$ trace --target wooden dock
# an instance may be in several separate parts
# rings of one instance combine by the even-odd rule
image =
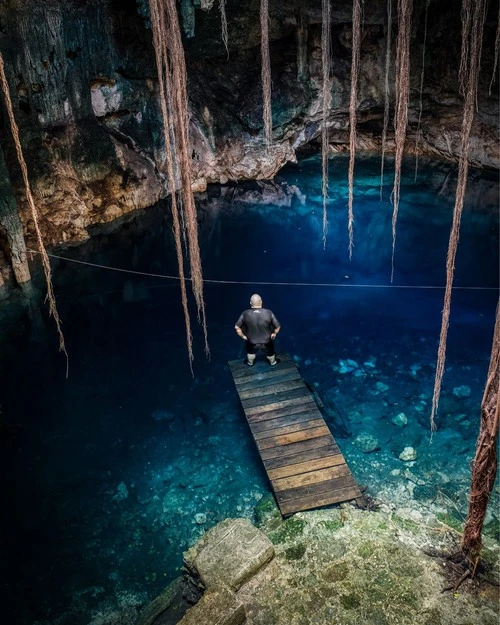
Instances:
[[[346,462],[324,420],[293,359],[286,354],[280,355],[281,361],[276,367],[271,367],[266,360],[261,361],[259,355],[253,367],[246,366],[242,360],[230,361],[229,365],[244,411],[276,497],[282,515],[287,516],[295,512],[363,498]]]

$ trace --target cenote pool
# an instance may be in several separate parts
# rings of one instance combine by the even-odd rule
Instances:
[[[294,356],[306,381],[314,388],[326,406],[328,422],[356,478],[372,496],[422,515],[437,513],[463,518],[466,508],[470,462],[474,451],[482,393],[490,354],[499,279],[498,184],[491,174],[473,172],[462,224],[453,297],[446,367],[436,433],[430,442],[429,419],[445,279],[445,261],[454,200],[456,167],[443,162],[421,162],[416,182],[412,160],[406,161],[399,213],[394,282],[390,285],[391,263],[392,171],[389,167],[380,200],[379,159],[363,157],[356,164],[354,255],[349,262],[347,231],[347,157],[339,156],[330,160],[329,231],[325,250],[322,241],[321,166],[316,156],[284,168],[274,183],[264,182],[211,188],[200,199],[200,242],[204,264],[206,307],[211,358],[204,357],[202,332],[194,322],[194,378],[189,371],[178,283],[173,279],[149,277],[140,272],[173,276],[176,268],[166,204],[139,212],[115,231],[100,229],[89,243],[60,253],[73,260],[131,270],[134,274],[53,259],[54,280],[70,361],[70,377],[65,380],[65,365],[43,303],[29,313],[13,301],[2,302],[0,384],[4,436],[1,457],[1,593],[5,622],[30,625],[102,623],[105,614],[131,612],[152,598],[180,573],[183,551],[206,530],[227,516],[253,518],[255,504],[269,492],[266,476],[248,430],[226,361],[243,357],[243,346],[232,326],[253,292],[259,292],[283,324],[276,348]],[[418,459],[409,466],[398,458],[405,446],[414,446]],[[486,527],[493,533],[499,519],[490,511]]]

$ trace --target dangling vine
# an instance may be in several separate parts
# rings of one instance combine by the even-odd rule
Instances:
[[[221,26],[222,40],[224,44],[226,50],[227,56],[229,59],[228,38],[228,29],[226,11],[226,0],[219,0],[219,9],[221,21]]]
[[[183,230],[186,236],[193,292],[198,312],[198,319],[202,325],[205,339],[205,353],[209,354],[203,291],[203,280],[198,235],[196,209],[191,184],[191,175],[188,128],[189,123],[185,61],[175,0],[149,0],[156,62],[158,75],[165,144],[167,176],[171,192],[172,213],[174,234],[181,287],[181,296],[184,313],[189,360],[191,368],[193,359],[191,326],[187,303],[181,239]],[[176,191],[178,184],[176,177],[177,170],[180,180],[179,198]],[[179,206],[182,197],[182,212]],[[184,221],[181,229],[181,216]]]
[[[328,187],[328,155],[329,151],[328,132],[328,119],[331,101],[330,51],[331,47],[330,1],[331,0],[322,0],[322,35],[321,39],[322,51],[322,104],[323,108],[322,113],[322,186],[323,208],[323,245],[326,249],[326,242],[328,226],[327,211]]]
[[[384,84],[384,115],[382,136],[381,155],[380,193],[380,200],[382,200],[383,194],[383,189],[384,167],[388,125],[389,121],[390,100],[389,83],[389,76],[391,59],[392,19],[392,0],[388,0],[387,7],[387,24],[386,47],[385,63]]]
[[[475,457],[473,462],[471,486],[469,497],[469,506],[462,539],[461,550],[471,571],[475,571],[479,559],[482,543],[481,533],[488,504],[495,482],[498,464],[497,449],[497,441],[499,428],[500,412],[500,306],[497,305],[493,342],[488,373],[481,408],[480,429],[476,447]]]
[[[50,262],[45,248],[38,220],[38,214],[33,197],[29,180],[27,166],[24,157],[20,140],[18,127],[14,115],[9,86],[6,76],[3,57],[0,51],[0,80],[4,97],[12,134],[15,145],[17,158],[21,169],[24,184],[26,196],[30,208],[40,253],[47,286],[47,297],[49,305],[49,313],[54,319],[56,325],[59,341],[59,351],[63,352],[66,358],[66,378],[68,377],[69,371],[69,360],[65,344],[65,340],[62,330],[62,324],[58,312],[52,283]]]
[[[360,0],[353,0],[352,42],[351,86],[349,114],[350,132],[350,154],[348,178],[348,223],[349,245],[349,259],[352,260],[353,240],[353,223],[354,219],[353,210],[353,196],[354,170],[356,146],[356,118],[357,96],[357,89],[359,74],[360,45],[361,35],[361,7]]]
[[[495,40],[494,57],[494,65],[491,79],[489,87],[489,95],[491,95],[491,92],[494,81],[495,82],[498,64],[500,44],[500,3],[499,5],[499,11],[497,25]]]
[[[446,356],[446,345],[451,303],[451,297],[454,275],[455,258],[458,245],[461,218],[468,176],[470,137],[476,103],[480,65],[482,42],[482,36],[485,18],[487,0],[462,0],[462,56],[461,69],[463,82],[464,106],[461,133],[461,145],[456,195],[446,263],[446,284],[435,380],[430,421],[432,430],[436,429],[435,418],[438,407]],[[463,55],[467,55],[467,62],[463,63]]]
[[[271,73],[269,43],[269,0],[261,0],[260,7],[261,41],[261,74],[263,98],[263,117],[264,133],[266,146],[268,149],[272,142],[272,120],[271,97]]]
[[[398,31],[396,55],[396,82],[395,89],[396,95],[395,118],[395,145],[396,149],[395,162],[395,173],[393,193],[392,239],[391,284],[394,277],[394,262],[396,238],[396,227],[399,207],[402,160],[405,143],[408,118],[408,109],[409,95],[411,19],[413,0],[398,0]]]
[[[417,180],[418,171],[419,149],[419,145],[421,137],[421,123],[423,108],[423,90],[425,67],[426,44],[427,36],[428,15],[428,11],[430,0],[427,0],[425,9],[424,28],[423,48],[422,55],[422,65],[420,79],[419,102],[419,113],[418,118],[415,151],[415,173],[414,180]]]

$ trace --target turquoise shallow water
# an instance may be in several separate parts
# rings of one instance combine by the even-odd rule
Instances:
[[[460,518],[465,510],[471,457],[476,440],[480,401],[489,359],[498,284],[498,185],[485,174],[475,174],[464,215],[456,267],[456,286],[482,288],[454,290],[445,377],[436,433],[430,445],[428,423],[442,305],[446,250],[453,206],[454,167],[446,163],[422,164],[415,183],[411,162],[407,162],[399,214],[394,283],[390,287],[391,239],[390,169],[380,202],[378,159],[359,158],[356,168],[354,256],[348,261],[346,158],[331,159],[328,241],[323,250],[320,162],[314,157],[283,169],[275,184],[263,183],[211,188],[200,200],[200,239],[206,280],[205,290],[211,359],[205,360],[201,330],[195,325],[194,378],[188,368],[178,284],[174,281],[120,273],[54,260],[56,290],[70,357],[70,378],[64,380],[64,363],[44,308],[32,317],[14,310],[3,311],[0,386],[3,420],[13,426],[2,445],[1,592],[11,623],[99,623],[99,615],[114,611],[131,614],[179,573],[183,550],[207,529],[226,516],[252,516],[255,504],[268,490],[266,477],[248,432],[226,362],[243,356],[243,347],[232,327],[252,292],[258,291],[283,324],[277,347],[295,356],[303,374],[328,407],[327,419],[357,479],[374,496],[422,515],[445,511]],[[168,275],[176,274],[170,228],[162,205],[137,214],[117,232],[99,232],[93,240],[64,254],[79,260]],[[398,456],[410,444],[418,453],[411,466]],[[403,412],[408,423],[402,428],[391,421]],[[362,451],[367,436],[372,437],[373,452]]]

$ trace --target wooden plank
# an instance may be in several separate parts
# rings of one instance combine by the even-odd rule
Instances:
[[[333,455],[328,455],[323,457],[287,465],[273,469],[268,469],[267,472],[269,477],[273,482],[277,479],[309,472],[320,469],[342,465],[346,463],[344,456],[340,453]]]
[[[296,452],[295,454],[273,456],[272,458],[263,459],[266,470],[282,467],[291,463],[298,463],[321,458],[326,457],[332,454],[335,455],[341,453],[335,442],[333,439],[320,447],[310,449]]]
[[[282,416],[259,421],[251,422],[251,430],[254,435],[259,432],[283,427],[310,421],[322,419],[322,418],[318,410],[307,410],[294,414],[286,414]]]
[[[256,441],[271,437],[275,437],[280,435],[287,434],[299,431],[304,431],[324,425],[324,420],[320,418],[307,421],[303,421],[290,424],[275,428],[263,429],[256,432],[252,429],[253,436]],[[270,423],[268,420],[264,425]]]
[[[304,382],[300,379],[271,384],[263,387],[256,387],[246,390],[238,390],[241,400],[245,400],[257,397],[266,397],[270,395],[298,389],[304,389]]]
[[[279,503],[284,502],[288,502],[295,499],[301,499],[306,497],[319,496],[324,496],[325,493],[332,492],[339,489],[355,486],[355,482],[352,474],[335,479],[327,480],[312,484],[277,492],[276,495]]]
[[[274,394],[272,399],[273,403],[310,396],[310,391],[303,385],[300,387],[295,389],[278,392]],[[241,401],[242,405],[245,410],[259,406],[268,405],[270,399],[266,396],[258,396],[247,399],[242,399]]]
[[[253,429],[254,424],[260,422],[291,414],[297,414],[305,411],[314,412],[321,416],[321,415],[312,396],[295,400],[295,402],[290,405],[275,409],[258,411],[250,414],[246,411],[247,420]]]
[[[350,475],[350,470],[345,462],[337,466],[325,468],[320,470],[311,470],[309,472],[273,480],[273,488],[276,492],[293,489],[318,483],[330,480],[335,480],[338,478]]]
[[[312,396],[309,394],[301,397],[285,400],[274,402],[270,404],[245,408],[244,409],[247,416],[269,413],[271,411],[287,407],[287,408],[296,407],[300,405],[309,404],[312,406],[316,405]]]
[[[290,444],[285,446],[275,447],[268,449],[264,449],[260,451],[262,459],[266,460],[280,456],[285,457],[300,452],[321,447],[333,442],[333,437],[330,435],[318,437],[313,439]]]
[[[306,510],[353,500],[361,496],[357,487],[352,486],[334,491],[321,496],[304,497],[304,498],[281,503],[279,507],[281,512],[285,516],[302,510]]]
[[[247,367],[240,361],[231,361],[229,365],[244,411],[279,505],[282,514],[287,515],[299,510],[304,510],[358,498],[361,494],[350,471],[311,394],[302,379],[295,363],[289,355],[283,355],[279,367],[271,368],[262,358],[251,368]]]
[[[268,364],[264,365],[255,365],[251,367],[244,365],[244,369],[234,378],[237,385],[243,384],[254,378],[267,379],[271,379],[287,373],[297,371],[297,367],[291,363],[285,364],[281,363],[276,366],[272,367]]]
[[[238,392],[255,388],[265,388],[266,386],[287,381],[296,380],[302,380],[299,371],[295,368],[292,369],[282,370],[275,372],[271,372],[276,374],[271,377],[260,375],[254,376],[248,380],[243,380],[240,382],[235,382]]]
[[[276,356],[280,359],[280,363],[273,368],[266,359],[264,362],[259,359],[251,368],[245,364],[245,358],[235,361],[230,361],[229,365],[234,379],[238,379],[259,373],[268,372],[266,373],[276,372],[280,369],[287,369],[292,367],[297,368],[295,361],[288,356],[280,355]],[[260,357],[264,358],[266,357],[262,356]]]
[[[271,437],[256,441],[259,450],[263,450],[275,447],[287,447],[288,445],[303,441],[311,440],[320,437],[331,436],[329,429],[323,421],[323,425],[318,427]]]

